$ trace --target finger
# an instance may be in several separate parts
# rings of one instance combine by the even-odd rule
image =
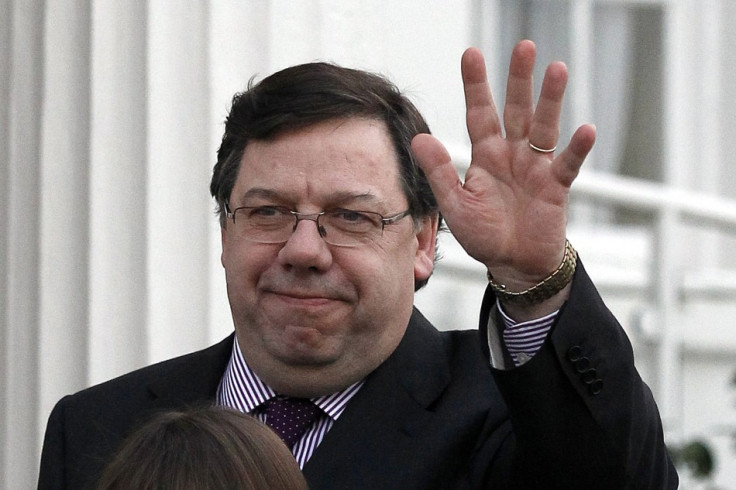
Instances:
[[[493,99],[488,81],[484,59],[482,53],[476,48],[468,48],[464,53],[461,60],[461,68],[466,104],[466,123],[470,140],[474,144],[489,136],[498,135],[502,132],[497,110]]]
[[[458,193],[462,188],[462,183],[449,154],[442,143],[433,136],[428,134],[418,134],[411,142],[412,151],[419,165],[424,172],[441,209],[445,209],[453,206]]]
[[[577,176],[582,165],[585,159],[593,147],[596,137],[596,127],[590,124],[586,124],[577,129],[568,145],[565,149],[552,163],[551,170],[557,181],[566,187],[570,187]]]
[[[545,74],[540,95],[529,130],[529,142],[535,146],[547,149],[555,147],[559,138],[560,126],[560,119],[565,89],[568,77],[566,66],[561,62],[556,62],[549,65]]]
[[[512,53],[509,69],[504,110],[504,126],[507,138],[512,140],[526,138],[528,133],[533,111],[533,70],[535,61],[536,49],[533,41],[525,40],[517,43]]]

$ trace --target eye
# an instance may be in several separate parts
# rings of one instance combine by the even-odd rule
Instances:
[[[290,213],[286,208],[276,206],[258,206],[250,208],[249,217],[258,218],[279,217]]]
[[[334,211],[334,216],[345,222],[350,222],[357,223],[367,221],[372,221],[366,213],[358,211],[348,210],[341,210],[343,209]]]
[[[345,231],[362,232],[367,232],[380,226],[380,215],[374,213],[363,211],[357,211],[346,209],[335,209],[326,214],[331,225],[336,227]]]

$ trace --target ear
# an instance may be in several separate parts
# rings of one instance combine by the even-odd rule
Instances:
[[[221,237],[221,263],[224,268],[225,266],[225,257],[227,234],[226,225],[222,224],[220,225]]]
[[[430,277],[433,271],[438,221],[437,214],[425,217],[421,220],[421,227],[416,234],[418,245],[416,252],[414,264],[414,275],[416,280],[424,280]]]

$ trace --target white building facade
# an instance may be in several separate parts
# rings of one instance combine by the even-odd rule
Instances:
[[[603,296],[632,338],[640,371],[655,393],[671,445],[702,438],[714,449],[717,467],[712,483],[723,489],[736,488],[736,273],[736,158],[729,145],[736,137],[736,33],[726,21],[736,17],[736,2],[729,0],[238,0],[186,1],[150,0],[0,0],[0,377],[0,488],[32,488],[35,484],[44,427],[53,404],[64,395],[153,362],[207,346],[232,332],[220,259],[219,231],[207,187],[230,99],[254,74],[258,79],[291,64],[323,59],[383,73],[408,92],[463,169],[469,156],[459,64],[461,51],[473,44],[485,51],[496,102],[502,101],[511,46],[524,37],[538,45],[538,83],[545,65],[559,58],[568,64],[570,76],[561,143],[582,123],[596,123],[599,141],[573,188],[570,236]],[[441,328],[475,328],[486,273],[445,236],[442,241],[444,257],[428,287],[417,295],[417,305]],[[685,473],[682,489],[700,486]]]

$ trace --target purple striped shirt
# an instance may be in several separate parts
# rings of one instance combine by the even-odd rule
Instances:
[[[236,339],[233,344],[233,349],[231,357],[217,391],[216,398],[217,404],[252,414],[264,423],[266,417],[264,403],[275,396],[276,392],[262,381],[248,366],[243,356]],[[325,435],[343,412],[350,399],[360,390],[364,381],[362,380],[334,394],[310,399],[323,411],[317,419],[294,446],[292,451],[299,465],[302,469]]]
[[[499,301],[497,301],[497,307],[503,319],[504,326],[503,337],[507,352],[509,353],[516,366],[520,366],[532,358],[541,347],[545,340],[555,320],[559,310],[552,313],[541,318],[524,322],[517,322],[509,317],[504,311]]]

